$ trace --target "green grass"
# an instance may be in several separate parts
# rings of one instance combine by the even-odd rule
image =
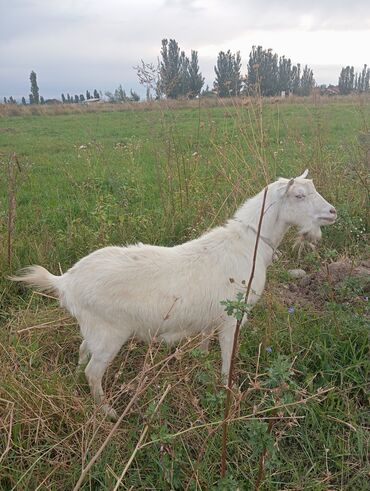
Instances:
[[[365,234],[368,227],[368,167],[370,105],[368,100],[345,99],[319,104],[313,102],[265,105],[260,112],[259,102],[217,107],[165,108],[56,115],[25,115],[0,119],[1,178],[0,183],[0,324],[0,489],[73,489],[85,464],[94,456],[113,426],[96,413],[85,379],[75,375],[79,338],[78,327],[54,302],[9,283],[4,276],[27,264],[42,264],[55,273],[66,269],[91,250],[110,244],[124,244],[138,241],[169,245],[188,240],[228,218],[243,200],[261,189],[267,177],[299,175],[307,166],[319,191],[339,210],[338,224],[325,229],[319,251],[298,259],[291,249],[291,237],[284,242],[282,258],[270,269],[267,291],[242,333],[237,365],[240,390],[236,392],[230,426],[227,479],[220,482],[221,421],[225,396],[219,381],[220,355],[215,343],[207,356],[200,352],[196,343],[182,345],[177,353],[167,347],[152,348],[149,364],[162,363],[147,379],[153,383],[142,393],[86,477],[83,490],[113,489],[148,421],[147,445],[138,451],[122,482],[121,489],[254,490],[261,454],[267,449],[263,490],[367,490],[368,332],[368,295],[362,282],[350,279],[341,285],[324,284],[317,292],[317,302],[302,308],[297,301],[294,314],[289,315],[282,293],[288,282],[286,269],[298,265],[311,272],[320,269],[324,263],[346,257],[353,261],[368,257]],[[134,393],[148,347],[134,343],[123,348],[107,375],[105,390],[121,413]],[[15,151],[22,171],[17,173],[16,214],[11,268],[8,264],[7,239],[8,161]],[[168,383],[172,388],[156,412],[155,408]],[[269,418],[275,418],[271,433],[268,429]]]

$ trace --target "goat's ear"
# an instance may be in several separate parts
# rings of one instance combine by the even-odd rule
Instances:
[[[295,180],[294,178],[291,178],[288,183],[287,185],[287,189],[288,189],[294,184]]]
[[[295,179],[293,178],[289,180],[286,187],[285,193],[286,195],[289,191],[289,190],[294,183],[295,181]]]
[[[303,173],[303,174],[298,177],[300,179],[306,179],[309,171],[308,170],[307,168]]]

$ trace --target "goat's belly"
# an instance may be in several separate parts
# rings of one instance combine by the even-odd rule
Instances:
[[[191,337],[195,335],[200,331],[198,330],[194,331],[194,330],[181,330],[176,331],[173,331],[159,334],[158,339],[160,341],[164,341],[165,343],[170,345],[175,344],[179,342],[183,339],[187,337]]]
[[[154,323],[146,324],[142,324],[134,329],[133,335],[137,338],[148,343],[155,342],[164,342],[167,344],[174,344],[185,338],[196,336],[201,331],[209,329],[208,323],[201,324],[198,322],[178,322],[174,319],[166,325],[166,320],[160,325]]]
[[[225,316],[221,304],[217,311],[212,312],[208,309],[196,309],[194,305],[192,309],[179,308],[178,312],[174,307],[171,312],[150,310],[136,317],[135,322],[129,322],[132,332],[135,337],[146,342],[163,341],[168,344],[173,344],[178,342],[185,338],[192,337],[203,331],[217,329],[222,322]]]

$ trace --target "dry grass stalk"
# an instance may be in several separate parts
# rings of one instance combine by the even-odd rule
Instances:
[[[150,365],[149,359],[151,358],[151,351],[152,345],[150,345],[147,350],[142,370],[136,378],[139,378],[134,394],[122,413],[112,428],[102,445],[83,470],[73,490],[74,491],[78,491],[91,468],[98,459],[109,442],[112,438],[119,427],[123,420],[128,414],[133,405],[137,402],[138,398],[153,384],[166,366],[168,365],[169,361],[178,356],[177,351],[154,365]],[[156,373],[148,383],[148,373],[159,366],[162,365],[160,369]],[[183,348],[191,343],[191,339],[182,346]],[[170,385],[168,389],[164,394],[166,396],[171,387]],[[141,445],[140,441],[140,448],[142,448],[146,445]],[[162,403],[164,398],[159,401]],[[159,402],[157,406],[159,409]]]
[[[135,392],[133,396],[127,405],[125,409],[115,423],[108,435],[99,449],[89,462],[82,472],[73,490],[74,491],[78,491],[88,473],[95,463],[99,458],[105,448],[128,413],[141,393],[144,388],[145,391],[145,386],[146,378],[143,377],[146,372],[144,368],[141,373],[141,377]]]
[[[122,481],[136,454],[139,451],[149,429],[151,421],[152,421],[160,406],[171,388],[171,385],[169,384],[158,402],[148,422],[145,426],[141,434],[133,452],[132,453],[119,478],[117,481],[113,491],[116,491],[119,487],[121,485]]]
[[[222,98],[215,96],[190,100],[185,98],[170,100],[169,99],[134,102],[114,103],[104,102],[92,104],[42,104],[37,105],[5,104],[0,104],[0,118],[31,115],[45,116],[92,113],[101,112],[124,111],[140,111],[157,110],[163,108],[179,109],[182,108],[198,108],[199,104],[203,108],[211,108],[215,107],[239,105],[249,107],[257,95],[259,97],[268,104],[304,104],[317,102],[317,95],[305,96],[292,96],[283,99],[279,97],[263,97],[258,93],[251,96],[245,96]],[[346,104],[360,103],[364,104],[368,99],[368,95],[365,93],[361,94],[351,94],[347,96],[319,96],[319,104],[330,104],[334,102],[339,102]]]
[[[10,269],[12,265],[13,251],[13,241],[14,231],[16,216],[16,202],[17,180],[17,171],[21,171],[20,165],[17,157],[14,152],[8,163],[8,208],[7,227],[8,231],[7,238],[8,242],[7,247],[7,251],[8,265]]]
[[[14,403],[11,401],[0,399],[0,401],[5,402],[10,408],[8,415],[9,415],[9,426],[7,430],[5,430],[7,432],[7,437],[6,446],[3,452],[0,456],[0,464],[11,448],[12,444],[12,439],[11,441],[13,425],[14,409]],[[5,429],[5,421],[8,417],[4,417],[2,421],[0,421],[0,429],[3,425]]]
[[[70,316],[66,316],[59,319],[54,319],[50,321],[44,322],[40,324],[30,326],[26,328],[21,329],[17,331],[17,334],[21,334],[21,333],[35,329],[42,329],[46,327],[60,327],[60,324],[67,320],[68,320],[72,321],[69,325],[76,325],[76,321],[74,321],[73,320]]]

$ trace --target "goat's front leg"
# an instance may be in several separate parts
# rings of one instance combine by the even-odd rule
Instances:
[[[228,384],[228,379],[230,370],[231,360],[234,338],[236,327],[236,321],[233,319],[229,319],[220,329],[218,333],[219,341],[221,350],[222,364],[221,374],[222,378],[222,382],[226,385]]]

